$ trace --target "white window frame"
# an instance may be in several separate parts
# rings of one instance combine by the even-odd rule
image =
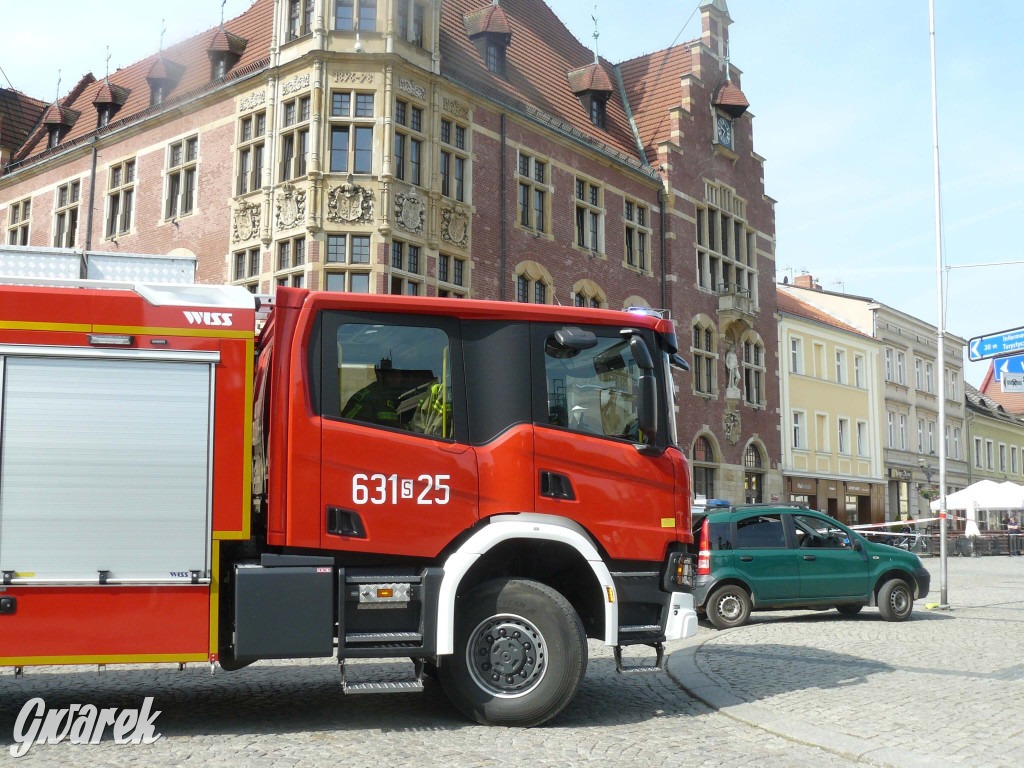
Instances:
[[[167,147],[165,173],[164,220],[172,221],[189,216],[196,212],[198,205],[198,166],[200,157],[199,142],[199,134],[197,133],[169,143]],[[180,156],[175,158],[176,151],[180,152]]]

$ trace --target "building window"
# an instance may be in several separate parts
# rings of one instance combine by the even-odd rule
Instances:
[[[649,210],[647,206],[627,199],[624,203],[625,235],[625,260],[627,265],[646,272],[649,268],[648,259],[649,244],[651,240],[651,231],[649,227]]]
[[[575,307],[607,308],[607,298],[605,292],[593,280],[585,279],[577,282],[572,289],[573,303]]]
[[[498,42],[489,38],[486,42],[486,65],[489,72],[500,77],[504,77],[504,58],[504,47],[498,44]]]
[[[54,247],[61,248],[74,248],[76,240],[80,197],[80,181],[76,180],[58,187],[55,204]]]
[[[790,343],[790,368],[792,373],[799,374],[803,374],[802,339],[796,338],[791,338]]]
[[[304,237],[298,237],[278,242],[277,247],[276,279],[279,286],[303,287],[304,280],[303,269],[306,262],[306,242]]]
[[[440,159],[441,194],[464,203],[468,200],[468,185],[469,151],[467,144],[468,128],[464,126],[447,119],[442,119],[440,140],[441,146],[439,159]]]
[[[534,261],[526,261],[517,266],[516,273],[516,300],[521,303],[527,303],[546,304],[552,302],[551,289],[553,282],[549,272]]]
[[[860,457],[867,457],[868,453],[867,436],[867,430],[868,426],[866,422],[858,421],[857,424],[857,455]]]
[[[714,384],[717,355],[715,351],[715,332],[713,326],[695,322],[693,326],[693,340],[691,348],[691,356],[693,360],[693,376],[695,392],[707,395],[714,395]]]
[[[793,437],[793,449],[804,450],[807,448],[806,443],[806,437],[804,433],[805,427],[804,420],[805,414],[801,411],[793,411],[792,415]]]
[[[994,470],[993,453],[994,455],[994,444],[992,440],[985,440],[985,468],[991,471]]]
[[[854,386],[858,388],[864,388],[864,357],[859,355],[855,355],[854,360]]]
[[[602,130],[606,128],[606,106],[607,96],[592,93],[589,100],[589,117],[592,124]]]
[[[173,219],[191,214],[195,206],[198,153],[198,137],[193,137],[173,143],[168,147],[165,213],[165,219]]]
[[[421,260],[420,256],[421,250],[419,246],[403,242],[395,239],[392,243],[391,254],[392,254],[391,267],[390,293],[396,295],[422,295]]]
[[[923,391],[922,361],[919,359],[915,359],[915,386],[918,391]]]
[[[466,259],[442,253],[438,257],[438,297],[447,297],[463,298],[467,295],[464,289],[468,287],[468,281],[466,271]]]
[[[715,476],[716,470],[714,454],[710,441],[705,436],[699,436],[694,442],[692,454],[693,488],[695,495],[702,495],[708,499],[715,498]]]
[[[934,393],[933,372],[934,368],[933,363],[929,362],[925,364],[925,377],[926,393]]]
[[[923,453],[925,452],[924,431],[924,419],[918,419],[917,435],[918,445],[919,452]]]
[[[955,401],[957,400],[957,371],[950,369],[948,372],[949,390],[946,394],[947,399]]]
[[[900,447],[901,450],[907,450],[907,416],[904,414],[899,414],[899,425]]]
[[[888,448],[895,448],[895,414],[889,411],[887,414],[888,438]]]
[[[765,369],[764,348],[760,341],[755,340],[743,342],[743,359],[742,363],[744,380],[744,399],[747,404],[754,406],[762,405],[763,388]]]
[[[422,108],[404,101],[396,100],[395,117],[394,176],[416,186],[422,185],[423,173],[423,112]]]
[[[935,422],[930,421],[927,423],[928,443],[928,450],[930,454],[935,455]]]
[[[288,0],[288,40],[294,40],[311,32],[313,19],[314,5],[314,0]]]
[[[974,463],[976,469],[983,469],[983,456],[982,439],[979,437],[974,437]]]
[[[549,232],[547,209],[550,189],[550,170],[548,162],[533,156],[520,152],[518,162],[519,187],[518,208],[518,219],[521,226],[541,232]]]
[[[336,173],[370,174],[372,170],[373,151],[374,93],[340,92],[332,92],[331,119],[330,171]]]
[[[108,174],[107,195],[107,211],[105,231],[105,237],[109,239],[121,234],[129,232],[132,222],[134,204],[135,160],[131,159],[110,167]]]
[[[258,246],[234,252],[233,282],[244,286],[254,293],[258,291],[261,262],[260,248]]]
[[[9,245],[28,245],[31,220],[31,198],[10,204],[8,222],[8,234],[7,241]]]
[[[954,427],[953,432],[953,444],[954,458],[958,460],[961,459],[961,447],[960,436],[961,438],[960,428]]]
[[[1017,446],[1010,446],[1010,472],[1015,475],[1018,473],[1018,451]]]
[[[1006,444],[1000,443],[998,447],[999,467],[999,472],[1005,473],[1007,470],[1007,459]]]
[[[828,414],[818,413],[816,415],[815,450],[819,452],[827,452],[830,450],[829,446],[830,440]]]
[[[906,385],[905,370],[905,354],[902,352],[896,352],[896,364],[897,384]]]
[[[335,29],[341,31],[352,31],[369,32],[376,31],[377,21],[377,0],[335,0]]]
[[[744,453],[745,483],[745,500],[747,504],[761,503],[763,499],[763,460],[760,452],[755,445],[749,445]]]
[[[849,420],[845,418],[839,418],[837,421],[838,443],[838,450],[839,454],[846,455],[850,454],[849,437]]]
[[[239,133],[238,137],[236,195],[243,195],[261,188],[263,183],[263,172],[265,153],[266,113],[262,111],[239,119]]]
[[[325,290],[370,293],[370,271],[371,267],[370,250],[370,235],[343,235],[328,235],[325,265]]]
[[[885,360],[885,380],[889,382],[893,381],[893,350],[890,348],[886,348],[884,356]]]
[[[281,182],[305,176],[307,172],[310,147],[309,146],[310,96],[305,96],[282,103],[282,129],[280,137],[280,157],[279,178]]]
[[[419,47],[425,47],[425,33],[426,3],[415,0],[397,0],[397,36]]]
[[[594,253],[604,253],[603,234],[604,214],[603,205],[603,191],[601,187],[586,180],[577,178],[574,185],[575,195],[575,216],[576,246],[590,251]]]
[[[705,207],[697,207],[696,239],[698,288],[718,293],[732,294],[751,299],[755,307],[758,299],[757,285],[756,233],[746,226],[746,203],[726,187],[705,183]]]
[[[835,352],[835,364],[836,382],[839,384],[847,384],[846,359],[846,351],[837,349]]]

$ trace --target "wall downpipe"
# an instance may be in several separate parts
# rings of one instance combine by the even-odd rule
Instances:
[[[501,139],[500,180],[500,196],[501,222],[500,237],[500,252],[499,298],[502,302],[506,300],[506,225],[506,148],[507,144],[506,127],[506,114],[502,112],[500,121]]]

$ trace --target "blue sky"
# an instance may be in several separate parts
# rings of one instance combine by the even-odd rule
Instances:
[[[742,88],[752,106],[755,150],[765,158],[766,193],[776,199],[777,277],[809,271],[828,289],[870,296],[933,323],[937,317],[928,18],[928,0],[729,0],[733,63],[743,71]],[[1013,0],[936,0],[940,145],[945,257],[949,265],[1024,259],[1024,149],[1018,137],[1024,118],[1018,78],[1020,68],[1018,29],[1024,29],[1024,3]],[[6,20],[20,32],[0,48],[0,65],[15,87],[40,98],[53,99],[59,66],[62,70],[62,95],[87,71],[103,75],[106,43],[111,42],[112,70],[148,55],[158,46],[162,17],[166,17],[168,44],[215,25],[221,16],[218,0],[179,0],[165,7],[128,0],[104,0],[95,4],[55,0],[46,25],[21,25],[17,5],[4,11]],[[698,4],[673,0],[598,0],[600,52],[616,62],[669,46],[681,30],[680,42],[699,36]],[[965,338],[1024,325],[1024,265],[952,270],[948,288],[947,329]],[[548,0],[551,7],[582,41],[592,43],[594,4],[585,0]],[[966,380],[979,385],[988,363],[967,365]],[[230,18],[247,9],[249,0],[227,0],[226,13]]]

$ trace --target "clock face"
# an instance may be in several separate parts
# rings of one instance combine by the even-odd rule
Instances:
[[[717,135],[719,143],[730,148],[732,147],[732,122],[727,118],[722,116],[718,116],[717,121]]]

